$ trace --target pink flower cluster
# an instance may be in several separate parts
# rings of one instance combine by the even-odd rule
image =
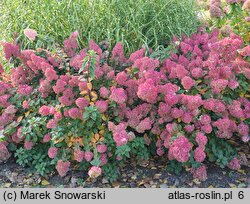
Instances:
[[[112,130],[113,136],[113,138],[116,143],[117,146],[121,146],[127,143],[129,139],[129,136],[127,132],[126,131],[126,125],[122,123],[121,123],[117,125],[113,124],[115,123],[109,122],[108,127],[111,132]]]
[[[92,166],[89,170],[88,173],[89,177],[94,178],[96,178],[102,174],[102,169],[101,168],[96,166]]]
[[[175,159],[180,162],[187,162],[189,158],[192,147],[193,146],[185,136],[179,136],[173,143],[170,147],[169,150],[168,154],[168,158],[171,160]]]
[[[70,162],[68,161],[64,162],[63,160],[58,160],[56,167],[56,169],[61,177],[67,176],[66,175],[69,170],[70,164]]]

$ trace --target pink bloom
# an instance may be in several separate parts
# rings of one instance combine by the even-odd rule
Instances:
[[[39,113],[40,114],[44,116],[48,116],[50,113],[50,107],[45,105],[44,104],[41,108],[40,106]]]
[[[24,145],[25,149],[30,150],[32,149],[33,145],[34,145],[32,141],[25,141]]]
[[[111,71],[107,73],[107,78],[111,80],[113,80],[115,76],[115,74],[114,70]]]
[[[46,134],[45,136],[44,134],[43,141],[44,143],[49,142],[51,139],[51,135],[50,134]]]
[[[25,35],[29,40],[34,41],[37,35],[39,35],[36,33],[38,32],[34,30],[29,28],[25,28],[27,29],[24,29],[24,33]]]
[[[200,95],[182,95],[181,103],[184,105],[191,111],[197,110],[203,103],[203,101]]]
[[[221,119],[223,118],[219,119],[213,123],[213,126],[217,127],[219,130],[226,132],[226,131],[230,131],[232,126],[231,127],[232,123],[231,123],[232,121],[231,120],[227,118],[225,118]]]
[[[102,169],[101,168],[96,166],[92,166],[89,170],[88,173],[89,177],[94,178],[95,178],[99,177],[102,173]]]
[[[86,151],[85,154],[85,158],[87,162],[90,162],[92,159],[94,155],[91,151]]]
[[[146,118],[140,122],[136,128],[136,131],[140,133],[142,133],[146,131],[146,130],[150,130],[152,126],[152,122],[148,116],[147,118]]]
[[[85,98],[81,97],[79,97],[75,102],[79,109],[83,110],[83,109],[89,105],[89,103]]]
[[[23,95],[29,95],[33,90],[33,88],[32,87],[25,84],[26,85],[19,85],[17,92],[18,94]]]
[[[241,168],[239,160],[235,157],[228,163],[228,167],[233,170],[239,170]]]
[[[87,86],[87,82],[80,82],[78,83],[79,89],[80,91],[84,91],[85,89],[85,91],[89,91],[89,90]]]
[[[247,57],[245,56],[250,56],[250,45],[249,45],[245,47],[240,51],[240,55],[244,56]],[[249,19],[250,19],[250,17],[248,17]],[[250,21],[250,20],[249,20],[249,21]]]
[[[158,89],[157,88],[154,84],[153,80],[151,79],[147,79],[149,80],[145,80],[147,81],[139,85],[137,94],[139,98],[143,100],[148,102],[149,103],[155,103],[157,98],[158,93]]]
[[[181,118],[183,122],[189,124],[187,123],[191,123],[192,119],[192,114],[188,112],[185,112],[182,116]]]
[[[172,67],[170,72],[169,77],[171,79],[176,78],[180,79],[180,80],[186,76],[187,76],[188,72],[183,65],[179,64],[176,64],[178,65]]]
[[[203,74],[203,73],[202,69],[198,68],[194,68],[196,69],[192,69],[191,73],[194,78],[197,79],[201,78]]]
[[[188,76],[186,76],[182,78],[181,83],[184,88],[184,89],[189,90],[195,85],[195,81],[191,78]]]
[[[45,72],[45,74],[46,78],[50,81],[59,79],[58,78],[58,77],[55,70],[52,68],[47,68]]]
[[[57,127],[57,121],[55,119],[51,119],[51,121],[50,119],[46,126],[48,129],[52,129]]]
[[[240,0],[226,0],[226,3],[229,4],[233,4],[238,2]]]
[[[226,88],[228,84],[228,80],[220,79],[216,80],[213,80],[210,85],[211,85],[212,91],[216,94],[220,93],[222,91]]]
[[[187,133],[189,133],[193,132],[195,127],[193,126],[195,125],[186,125],[185,128],[184,128]]]
[[[97,152],[102,153],[106,152],[107,150],[107,146],[103,144],[98,145],[96,146]]]
[[[73,119],[78,119],[76,118],[81,119],[82,118],[82,114],[78,108],[72,108],[68,110],[69,117],[71,117]]]
[[[192,51],[193,50],[192,46],[184,42],[181,42],[180,44],[180,48],[184,55],[188,54],[187,53]]]
[[[78,32],[76,31],[72,33],[71,36],[64,41],[64,49],[67,54],[69,57],[73,57],[75,54],[75,52],[78,46],[76,40],[76,39],[78,36]]]
[[[28,109],[29,107],[29,101],[24,101],[22,106],[24,109]]]
[[[204,147],[206,146],[204,145],[206,145],[208,140],[206,136],[200,132],[199,131],[196,135],[195,140],[198,144],[199,146]]]
[[[159,92],[160,93],[165,94],[163,95],[172,94],[174,95],[179,89],[180,88],[176,85],[171,83],[167,83],[164,85],[160,85],[158,86]]]
[[[166,103],[170,106],[172,106],[178,103],[179,99],[178,95],[174,94],[169,94],[165,95],[165,98],[164,99]]]
[[[231,80],[230,82],[229,80],[228,87],[233,90],[237,88],[239,85],[239,83],[235,80]]]
[[[58,148],[54,147],[52,147],[48,149],[48,154],[49,158],[54,159],[56,157],[58,150]]]
[[[68,88],[63,91],[63,96],[59,97],[59,99],[60,103],[66,106],[69,106],[73,104],[74,102],[74,94],[72,89],[70,88]]]
[[[120,85],[125,85],[126,83],[127,78],[128,80],[128,75],[123,71],[121,72],[119,72],[116,77],[116,82]]]
[[[157,152],[156,150],[158,156],[163,156],[164,154],[165,153],[163,148],[161,147],[157,148]]]
[[[200,118],[200,121],[202,125],[206,125],[210,124],[211,120],[211,117],[209,115],[205,114],[206,115],[202,115]]]
[[[210,15],[212,18],[215,17],[221,17],[222,16],[222,12],[221,9],[214,5],[211,5],[210,8],[209,12],[210,10]]]
[[[207,174],[206,167],[204,166],[200,166],[200,167],[193,169],[192,168],[193,177],[200,180],[201,181],[205,181],[207,178]]]
[[[55,107],[50,107],[50,114],[53,115],[57,113],[57,111]]]
[[[10,114],[15,114],[17,110],[15,108],[13,105],[11,105],[7,107],[4,111],[5,113]]]
[[[250,8],[250,0],[246,0],[243,5],[242,8],[244,10],[248,10],[249,12]]]
[[[70,164],[70,163],[69,161],[65,162],[61,160],[58,160],[56,167],[56,169],[61,177],[67,176],[66,175],[69,170]]]
[[[9,158],[11,155],[8,150],[5,144],[3,143],[5,142],[0,142],[0,162],[5,161],[8,159],[9,159]]]
[[[178,129],[177,124],[175,123],[169,123],[166,125],[166,129],[170,135],[173,135]]]
[[[115,141],[117,146],[121,146],[127,143],[129,139],[129,137],[126,131],[124,130],[123,130],[119,132],[115,132],[113,135],[114,141]]]
[[[49,94],[51,90],[51,85],[49,81],[45,79],[46,80],[41,79],[40,82],[40,84],[39,89],[38,89],[42,96],[44,98],[48,97]]]
[[[116,102],[117,103],[122,104],[126,102],[127,98],[127,96],[124,89],[123,88],[119,88],[111,87],[111,92],[110,99]]]
[[[249,128],[250,127],[242,122],[238,125],[238,129],[237,127],[238,131],[238,133],[242,136],[248,136]]]
[[[247,143],[250,139],[248,135],[244,135],[246,136],[242,136],[241,138],[243,142]]]
[[[101,97],[104,98],[108,98],[110,91],[105,87],[101,87],[99,91]]]
[[[19,50],[19,46],[11,43],[5,42],[2,43],[4,53],[5,55],[5,57],[8,61],[12,56],[17,57],[20,55]]]
[[[121,146],[127,143],[128,142],[130,137],[129,136],[127,132],[126,131],[126,125],[122,123],[118,124],[117,126],[115,125],[113,124],[115,123],[109,122],[108,125],[109,130],[112,131],[113,135],[113,138],[116,143],[117,146]]]
[[[142,57],[144,58],[140,58],[135,61],[133,65],[133,68],[139,68],[140,72],[143,73],[143,71],[150,71],[150,70],[152,71],[156,69],[159,65],[160,64],[158,59],[155,59],[147,57]]]
[[[75,150],[74,153],[74,159],[78,162],[84,161],[83,160],[85,156],[85,155],[84,151],[79,150]]]
[[[100,159],[101,163],[100,166],[102,166],[106,164],[107,164],[108,161],[107,156],[106,154],[101,154]]]
[[[56,83],[57,84],[52,87],[54,92],[57,94],[58,94],[64,91],[65,89],[65,85],[66,87],[67,83],[61,79],[58,79]]]
[[[175,108],[177,107],[171,109],[171,117],[175,118],[175,119],[179,118],[183,116],[184,112],[181,108]]]
[[[108,103],[107,102],[102,100],[97,100],[99,101],[96,101],[95,105],[98,109],[100,112],[101,113],[103,113],[107,111],[108,107]]]
[[[138,59],[139,59],[144,57],[145,49],[142,48],[142,49],[136,51],[130,55],[129,61],[134,62]]]
[[[112,51],[112,54],[111,59],[113,59],[116,63],[119,62],[123,63],[127,61],[126,60],[124,56],[122,43],[120,42],[118,42],[115,46]]]
[[[57,121],[61,120],[63,117],[62,113],[60,112],[56,112],[54,115],[54,119]]]
[[[194,151],[194,158],[197,162],[201,162],[200,163],[204,161],[206,157],[206,154],[204,150],[204,149],[203,145],[202,147],[197,147]]]
[[[93,50],[99,55],[103,54],[102,53],[102,49],[91,39],[89,42],[89,50]]]
[[[234,99],[231,105],[228,105],[228,109],[231,115],[237,118],[242,118],[244,117],[244,113],[241,107],[241,103],[239,101],[235,100]]]
[[[190,150],[191,150],[193,145],[189,141],[186,137],[182,136],[181,136],[177,138],[170,147],[169,150],[168,154],[168,158],[171,160],[175,159],[180,162],[187,162],[189,158],[190,154]]]

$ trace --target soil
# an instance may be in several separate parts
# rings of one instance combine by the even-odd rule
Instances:
[[[250,188],[250,166],[244,166],[238,171],[232,171],[227,168],[223,169],[217,166],[210,164],[207,169],[208,175],[208,179],[202,183],[196,179],[193,179],[192,174],[186,171],[183,171],[178,175],[171,174],[166,171],[166,161],[154,158],[146,162],[135,163],[130,161],[120,170],[120,177],[118,181],[110,183],[106,178],[100,177],[97,179],[89,179],[86,172],[74,171],[69,172],[66,177],[62,178],[55,173],[53,173],[47,177],[43,177],[38,174],[34,174],[30,173],[30,169],[22,167],[15,163],[14,159],[9,160],[8,162],[0,165],[0,187],[10,188],[17,187],[59,187],[69,187],[90,188],[94,187],[103,188],[119,187],[124,188],[173,188],[171,187],[182,188],[214,188]]]

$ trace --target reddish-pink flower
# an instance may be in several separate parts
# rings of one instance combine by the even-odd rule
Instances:
[[[99,177],[102,173],[102,169],[101,168],[96,166],[93,166],[89,169],[88,174],[91,178],[95,178]]]
[[[65,162],[62,160],[58,160],[56,167],[56,169],[61,177],[67,176],[66,175],[69,170],[70,164],[70,163],[69,161]]]
[[[85,157],[86,161],[90,162],[92,159],[94,155],[91,151],[86,151],[85,153]]]
[[[239,160],[235,157],[228,163],[228,167],[233,170],[239,170],[241,168]]]
[[[207,173],[206,168],[205,166],[201,166],[197,168],[191,170],[193,174],[193,177],[200,180],[201,181],[205,181],[207,178]]]
[[[127,96],[124,89],[123,88],[119,88],[111,87],[111,92],[110,99],[116,102],[117,103],[122,104],[126,102],[127,98]]]
[[[85,155],[84,151],[79,150],[75,150],[74,153],[74,159],[78,162],[80,162],[84,159]]]
[[[24,29],[24,33],[27,38],[32,41],[34,41],[38,34],[37,35],[37,31],[34,30],[29,28],[25,28],[27,29]]]
[[[158,93],[158,89],[157,88],[154,84],[154,81],[151,79],[147,79],[149,80],[145,80],[147,81],[139,85],[137,94],[139,98],[143,100],[148,102],[149,103],[155,103],[157,98]]]
[[[53,159],[56,157],[58,150],[58,148],[54,147],[52,147],[48,149],[48,156]]]
[[[107,146],[103,144],[100,144],[96,146],[97,152],[102,153],[106,152],[107,150]]]
[[[169,150],[168,154],[168,158],[171,160],[175,159],[180,162],[187,162],[189,158],[190,154],[190,150],[191,150],[193,145],[189,141],[186,137],[182,136],[181,136],[177,138],[170,147]]]

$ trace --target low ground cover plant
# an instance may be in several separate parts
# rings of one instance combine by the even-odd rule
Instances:
[[[167,49],[155,51],[142,48],[132,53],[128,59],[124,55],[122,43],[117,43],[109,54],[91,39],[87,48],[79,50],[77,45],[78,31],[74,32],[64,42],[64,47],[54,52],[39,48],[35,50],[22,50],[16,43],[2,42],[6,60],[12,67],[10,74],[1,67],[0,96],[0,161],[6,161],[13,153],[19,164],[31,167],[42,175],[56,170],[62,178],[71,169],[87,170],[90,177],[95,178],[102,174],[106,175],[112,181],[119,177],[117,168],[130,158],[146,160],[153,154],[166,158],[168,162],[167,169],[177,173],[183,168],[190,170],[194,177],[203,181],[207,179],[206,165],[208,161],[236,170],[247,160],[243,157],[239,158],[235,144],[229,141],[234,137],[238,145],[249,142],[249,118],[250,114],[249,89],[250,70],[249,65],[250,46],[244,46],[241,37],[232,33],[227,37],[220,39],[218,29],[209,34],[201,30],[190,37],[183,36],[182,41],[175,37]]]

